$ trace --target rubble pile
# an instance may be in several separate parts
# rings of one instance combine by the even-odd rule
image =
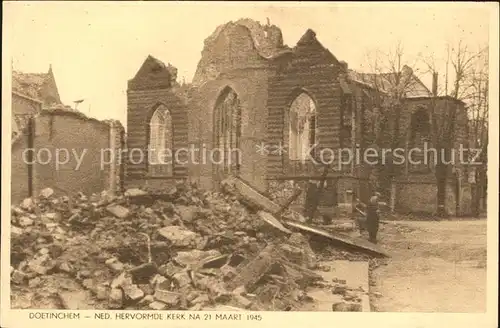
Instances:
[[[29,308],[181,310],[206,310],[222,304],[243,309],[258,310],[297,310],[302,303],[308,300],[305,288],[315,285],[335,289],[336,283],[323,281],[313,269],[319,269],[317,258],[306,237],[298,233],[286,234],[260,219],[257,211],[230,193],[218,193],[180,184],[169,190],[130,189],[122,196],[114,196],[105,192],[88,196],[80,194],[74,197],[55,197],[52,188],[44,189],[38,197],[25,199],[21,204],[12,207],[11,232],[11,256],[12,308]]]

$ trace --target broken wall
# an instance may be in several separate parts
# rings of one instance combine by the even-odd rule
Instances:
[[[277,73],[269,78],[269,95],[267,105],[269,113],[267,131],[267,143],[273,147],[279,146],[288,147],[289,133],[288,125],[290,105],[297,96],[304,92],[314,101],[316,109],[316,138],[319,146],[315,149],[318,155],[324,147],[334,151],[339,149],[340,143],[340,86],[338,77],[341,66],[335,57],[319,43],[313,31],[309,30],[298,42],[291,55],[276,59]],[[291,178],[303,176],[320,176],[323,169],[323,164],[316,165],[309,160],[304,162],[300,161],[290,160],[288,152],[271,152],[268,157],[267,174],[268,178],[287,176]]]
[[[121,171],[121,165],[116,161],[112,164],[107,164],[108,149],[110,149],[110,127],[108,123],[88,118],[78,113],[62,111],[44,112],[33,119],[33,142],[34,156],[32,168],[32,191],[35,196],[44,188],[50,187],[58,194],[74,194],[80,191],[89,194],[111,189],[110,165],[116,166],[112,171],[119,175]],[[11,193],[13,202],[17,202],[29,196],[29,165],[25,150],[29,147],[30,132],[25,130],[25,134],[12,144],[12,188]],[[57,164],[56,155],[59,150],[59,164]],[[66,149],[69,153],[69,157],[66,157]],[[115,188],[120,188],[118,183]]]
[[[187,107],[183,100],[172,90],[164,89],[157,90],[129,90],[128,94],[127,137],[127,164],[126,182],[127,188],[137,185],[142,185],[150,180],[157,180],[149,176],[147,153],[149,138],[149,123],[154,112],[158,106],[163,105],[168,109],[172,118],[172,125],[173,131],[172,138],[173,143],[172,155],[179,149],[188,147],[188,132]],[[170,178],[187,178],[188,169],[185,163],[187,160],[187,152],[178,151],[179,159],[178,161],[173,160],[173,177],[162,177],[163,183],[168,183],[174,181]]]
[[[177,69],[170,65],[166,65],[152,56],[148,56],[133,79],[128,81],[127,102],[127,140],[125,187],[130,188],[146,184],[158,187],[162,187],[175,184],[175,179],[186,179],[188,174],[188,152],[184,150],[188,148],[188,107],[185,87],[180,86],[176,81],[177,75]],[[172,167],[172,176],[153,176],[149,170],[149,154],[148,150],[150,127],[150,121],[156,109],[161,106],[169,111],[172,122],[172,147],[171,151],[172,157],[165,159],[171,162]]]
[[[255,42],[255,30],[264,27],[239,21],[221,26],[205,41],[205,47],[192,84],[197,88],[190,101],[189,130],[189,139],[191,144],[200,149],[214,150],[214,109],[221,94],[229,87],[236,93],[240,103],[241,113],[241,135],[239,143],[241,157],[240,166],[240,177],[249,183],[260,191],[267,190],[266,175],[266,156],[257,152],[257,146],[266,141],[267,101],[268,78],[272,71],[267,61],[263,56]],[[214,172],[218,164],[202,159],[202,153],[195,159],[198,164],[194,163],[190,166],[190,179],[198,183],[205,188],[217,187],[219,181]]]
[[[265,103],[267,96],[267,73],[262,71],[237,72],[232,76],[228,74],[223,78],[219,78],[200,87],[193,99],[191,104],[190,127],[190,143],[200,149],[204,148],[209,151],[214,149],[214,108],[220,94],[229,87],[237,94],[241,108],[241,133],[239,150],[241,155],[240,177],[249,182],[256,188],[262,191],[267,189],[265,178],[265,156],[257,152],[256,147],[265,141],[265,126],[266,112]],[[197,164],[193,163],[190,168],[190,174],[191,180],[195,181],[205,188],[215,187],[218,182],[213,180],[216,163],[202,159],[201,151],[196,158]]]
[[[11,153],[11,193],[12,203],[20,202],[22,200],[30,196],[29,193],[29,181],[28,168],[23,158],[23,153],[28,144],[28,140],[27,135],[21,133],[12,144]]]

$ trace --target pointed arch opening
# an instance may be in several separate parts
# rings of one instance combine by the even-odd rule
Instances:
[[[226,87],[219,96],[216,102],[214,110],[214,140],[217,158],[214,158],[214,163],[216,166],[216,174],[222,178],[226,175],[231,174],[235,175],[239,174],[241,157],[240,150],[241,126],[241,107],[240,100],[236,92],[231,87]]]
[[[295,160],[304,161],[309,158],[309,153],[317,141],[317,108],[315,102],[307,93],[302,91],[295,97],[290,106],[289,111],[289,138],[288,142],[289,156],[289,160]]]
[[[173,145],[173,130],[171,112],[161,103],[154,111],[149,122],[149,142],[148,146],[149,162],[149,174],[155,176],[173,176],[173,163],[172,159]]]

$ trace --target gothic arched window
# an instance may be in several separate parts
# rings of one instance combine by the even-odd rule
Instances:
[[[172,175],[173,152],[172,145],[173,147],[172,138],[172,120],[170,112],[164,105],[160,105],[155,111],[152,116],[149,125],[149,129],[150,133],[149,138],[149,161],[150,173],[153,175]]]
[[[313,100],[310,96],[303,92],[297,96],[290,106],[289,133],[289,143],[288,147],[289,151],[289,158],[292,160],[306,160],[308,157],[308,153],[311,148],[316,142],[316,114],[317,116],[316,106]]]
[[[227,86],[223,91],[218,98],[214,111],[214,123],[215,145],[219,152],[217,161],[221,164],[220,170],[225,174],[238,172],[241,164],[240,150],[241,126],[241,108],[240,101],[236,92]]]

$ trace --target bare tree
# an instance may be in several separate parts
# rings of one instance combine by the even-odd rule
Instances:
[[[458,126],[458,121],[461,115],[460,111],[462,104],[457,101],[445,101],[444,106],[438,105],[438,94],[434,94],[432,98],[430,109],[431,127],[431,138],[433,146],[437,151],[437,160],[435,168],[435,174],[437,186],[437,195],[438,215],[444,216],[446,213],[445,209],[446,189],[447,182],[452,172],[452,160],[454,143],[457,136]],[[444,96],[449,96],[453,99],[465,102],[476,97],[470,91],[475,88],[481,88],[481,83],[472,83],[474,74],[474,67],[484,51],[474,52],[469,51],[468,47],[460,41],[456,47],[451,47],[448,53],[448,57],[446,61],[445,92]],[[453,87],[449,95],[448,92],[448,66],[450,63],[454,74],[453,81]],[[424,60],[433,76],[438,74],[437,69],[433,60]]]
[[[485,208],[486,193],[487,187],[487,159],[489,102],[488,93],[489,79],[488,46],[479,53],[478,59],[469,80],[469,91],[466,96],[466,100],[468,104],[469,123],[468,130],[468,135],[471,147],[481,152],[476,166],[474,164],[472,173],[474,181],[472,190],[473,206],[474,215],[479,216],[481,208]]]
[[[484,64],[480,75],[477,71],[478,60],[483,57],[485,50],[473,52],[461,40],[456,46],[447,46],[446,67],[444,85],[436,85],[436,89],[432,93],[429,109],[430,123],[430,134],[432,145],[438,151],[434,171],[437,188],[437,195],[438,215],[445,215],[446,186],[453,168],[452,161],[453,149],[463,123],[467,121],[467,116],[463,110],[463,102],[469,104],[468,111],[474,110],[473,118],[464,128],[468,128],[469,132],[474,140],[481,140],[480,144],[474,143],[477,147],[484,147],[482,154],[486,155],[487,117],[487,76]],[[375,90],[373,94],[372,105],[380,111],[377,121],[370,117],[364,121],[377,122],[374,135],[372,139],[375,146],[380,147],[387,146],[393,149],[403,146],[406,141],[406,131],[401,131],[402,113],[406,105],[407,94],[412,91],[423,74],[431,73],[437,84],[438,64],[433,56],[425,57],[420,54],[410,63],[401,44],[399,42],[392,50],[385,52],[379,50],[367,52],[367,57],[370,69],[374,74],[363,74]],[[395,165],[389,160],[386,164],[378,169],[377,184],[384,189],[388,187],[392,178],[400,173]],[[418,69],[422,60],[429,70],[423,71]],[[486,174],[479,170],[478,180],[484,181]],[[444,102],[440,100],[442,96],[447,96]],[[475,104],[471,108],[470,103]]]
[[[366,53],[366,57],[371,73],[369,74],[363,74],[367,82],[374,90],[372,98],[372,106],[376,112],[376,117],[368,117],[364,120],[372,123],[373,128],[372,145],[378,148],[386,147],[393,149],[404,146],[406,134],[401,130],[402,112],[406,105],[407,94],[412,91],[418,82],[418,75],[420,75],[417,65],[418,57],[412,63],[405,54],[402,43],[398,42],[395,47],[386,52],[377,49],[371,50]],[[394,164],[390,158],[387,158],[384,164],[377,168],[377,177],[374,179],[377,186],[387,193],[394,176],[398,175],[400,166]]]

